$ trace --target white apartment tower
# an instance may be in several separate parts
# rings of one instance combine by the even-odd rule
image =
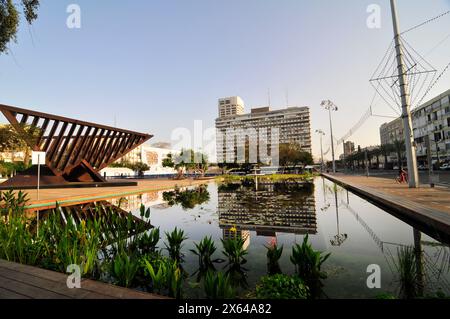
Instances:
[[[218,100],[218,110],[219,118],[236,115],[240,115],[244,114],[244,102],[239,96],[236,96],[232,97],[222,98]]]

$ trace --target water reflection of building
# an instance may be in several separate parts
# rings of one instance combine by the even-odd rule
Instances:
[[[243,244],[244,249],[247,249],[250,244],[250,231],[246,230],[238,229],[233,229],[233,227],[229,227],[231,228],[223,228],[222,230],[223,236],[223,240],[233,239],[237,239],[239,238],[243,240],[244,242],[244,246]]]
[[[222,229],[229,229],[233,227],[241,231],[246,230],[256,231],[257,235],[273,237],[278,232],[300,234],[317,234],[317,224],[315,208],[315,200],[313,188],[308,187],[304,189],[300,189],[287,191],[274,185],[265,185],[257,191],[247,188],[242,187],[236,190],[224,188],[219,189],[218,198],[218,203],[219,225]]]

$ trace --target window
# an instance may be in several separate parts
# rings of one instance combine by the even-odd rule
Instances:
[[[445,97],[441,99],[441,103],[442,105],[449,104],[450,97],[448,96]]]
[[[450,117],[448,118],[447,119],[447,126],[449,126],[450,128]],[[331,143],[330,142],[330,144],[331,144]]]
[[[441,132],[437,132],[439,133],[434,133],[434,140],[436,141],[440,141],[442,139],[442,135]]]

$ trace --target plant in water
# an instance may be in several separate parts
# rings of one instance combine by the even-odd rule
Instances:
[[[283,250],[283,246],[279,247],[277,245],[276,240],[272,240],[269,244],[269,245],[265,246],[267,250],[268,272],[269,275],[273,275],[276,274],[281,273],[281,269],[279,265],[279,260],[281,257]]]
[[[402,298],[409,299],[420,297],[422,296],[423,279],[419,270],[418,264],[418,260],[416,258],[415,251],[413,247],[402,247],[397,250],[397,261],[395,264],[397,270],[399,274],[400,288],[400,292],[399,294]]]
[[[323,255],[323,253],[319,251],[315,251],[309,241],[309,237],[307,234],[304,238],[302,245],[296,244],[292,249],[292,254],[290,258],[291,262],[295,265],[296,272],[301,279],[303,279],[309,288],[312,298],[316,298],[320,296],[322,286],[321,279],[325,279],[327,277],[325,272],[321,271],[321,265],[330,257],[330,253]]]
[[[195,249],[191,249],[190,251],[199,257],[199,265],[200,269],[207,269],[213,266],[212,262],[211,257],[214,253],[216,249],[214,242],[211,237],[205,237],[198,243],[194,243],[195,247]]]
[[[138,235],[136,240],[137,242],[137,246],[141,251],[143,253],[154,253],[157,249],[156,245],[157,245],[160,239],[160,231],[159,227],[157,228],[153,228],[151,231],[142,233],[143,234]]]
[[[271,275],[262,277],[260,281],[256,287],[256,298],[261,299],[304,299],[308,298],[309,294],[308,288],[300,278],[296,276],[292,276],[281,274]]]
[[[204,287],[207,299],[231,299],[235,297],[235,292],[230,279],[229,275],[225,274],[221,272],[216,273],[212,271],[208,271],[205,277],[204,283]]]
[[[179,262],[182,260],[182,256],[181,251],[183,241],[187,239],[187,238],[184,233],[184,231],[180,229],[179,231],[177,227],[170,233],[166,232],[165,235],[166,235],[167,243],[165,243],[166,248],[169,253],[170,259],[171,257],[174,261]]]
[[[131,287],[138,271],[139,267],[139,260],[136,256],[132,255],[128,255],[126,250],[120,247],[117,254],[113,257],[111,265],[111,273],[115,279],[117,284],[124,287]],[[123,244],[119,243],[118,245],[120,246]]]
[[[229,239],[225,240],[221,239],[224,251],[223,249],[223,254],[228,258],[229,262],[229,264],[240,265],[246,263],[245,255],[247,255],[247,250],[243,247],[244,245],[244,240],[241,238],[236,238],[234,239]]]
[[[150,277],[152,285],[152,290],[159,293],[164,293],[164,290],[168,292],[169,297],[178,298],[178,299],[182,297],[183,278],[183,274],[177,262],[163,257],[157,259],[152,261],[145,259],[145,268]]]

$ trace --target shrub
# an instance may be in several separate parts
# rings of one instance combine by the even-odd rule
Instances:
[[[290,276],[281,274],[273,275],[262,277],[259,283],[256,287],[256,297],[260,299],[305,299],[309,296],[308,288],[300,278],[296,276]]]

